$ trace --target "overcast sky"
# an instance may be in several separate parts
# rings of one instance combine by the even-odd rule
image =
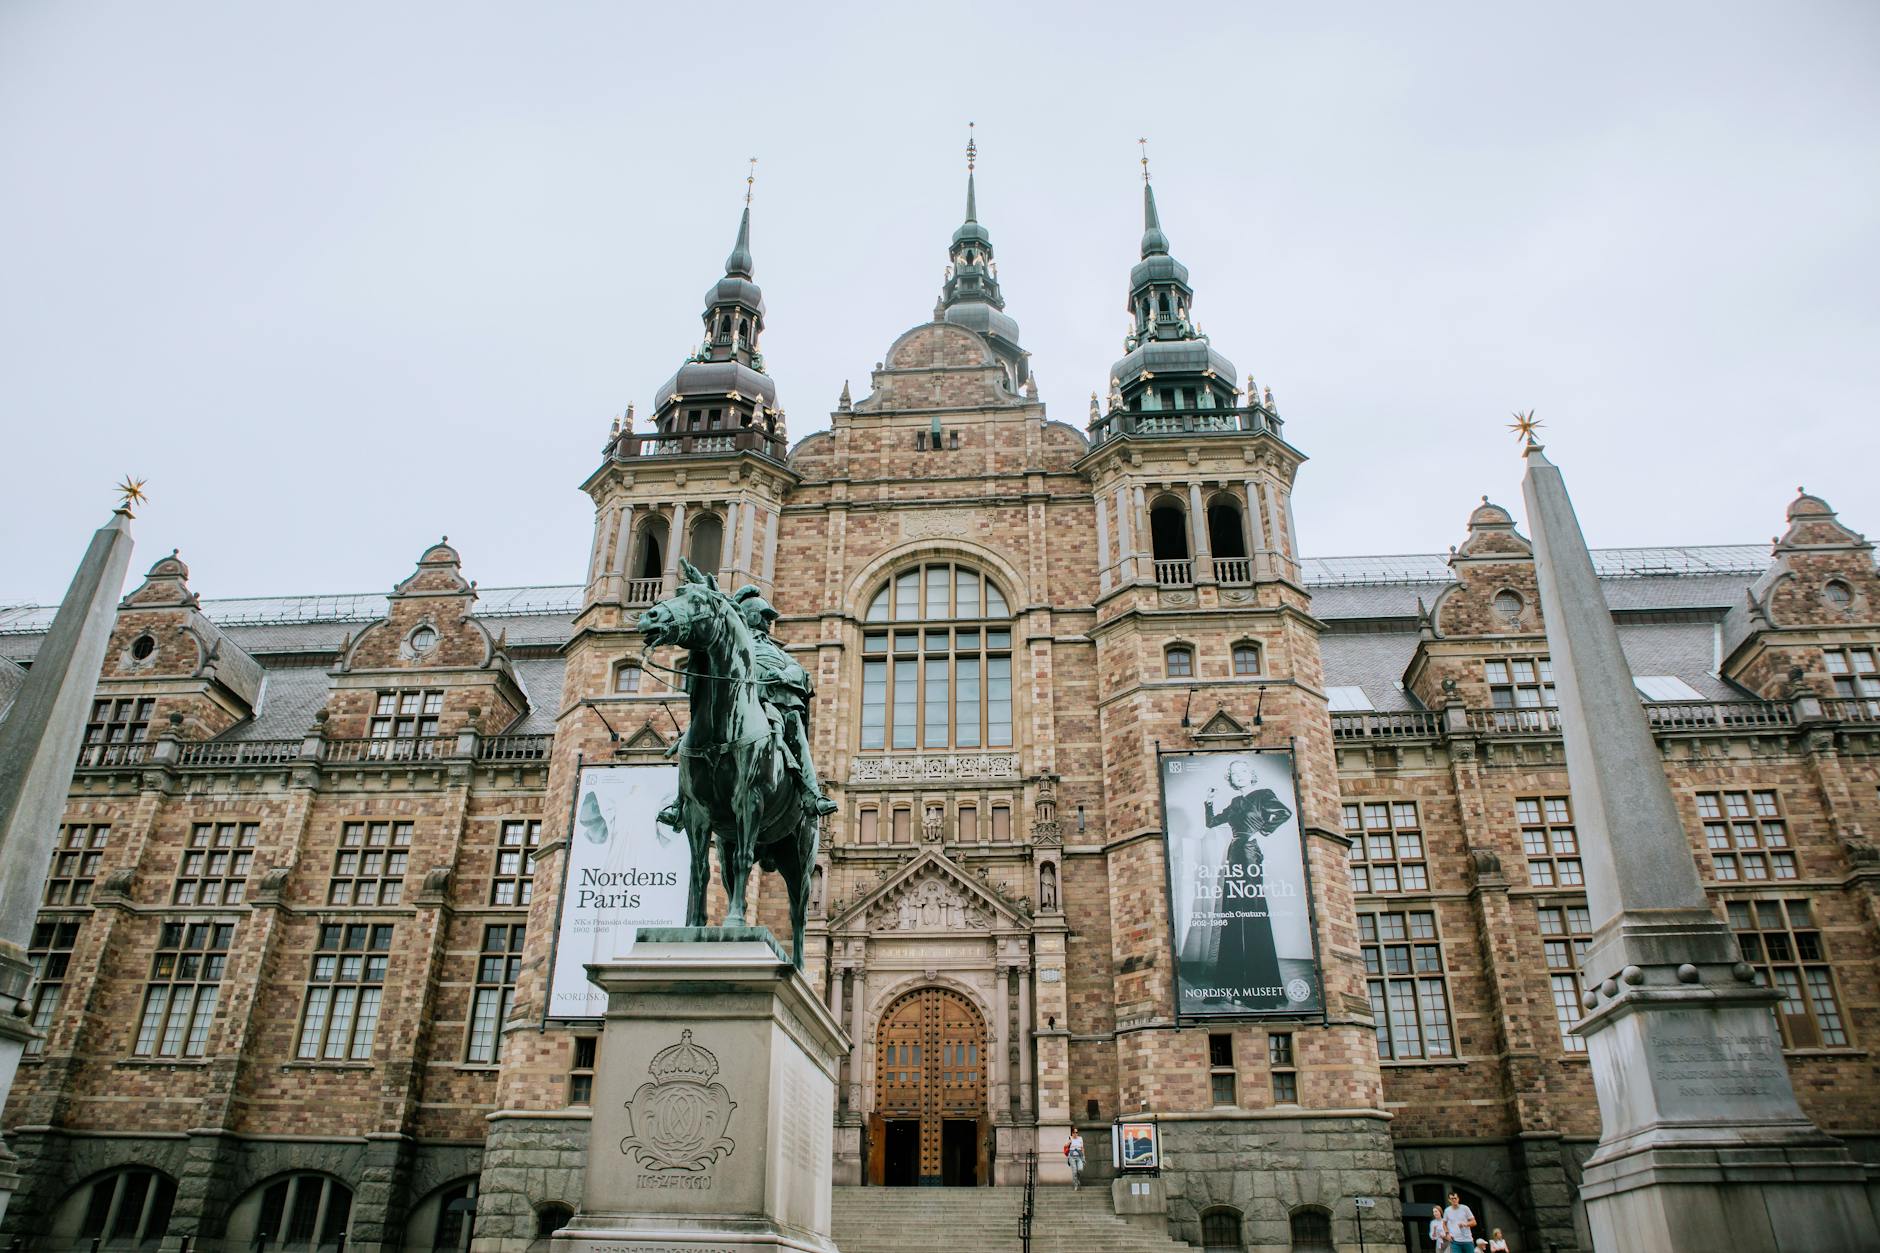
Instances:
[[[1484,492],[1521,513],[1510,410],[1537,408],[1595,546],[1766,541],[1800,483],[1872,534],[1880,520],[1880,7],[1870,3],[1476,5],[1070,5],[118,4],[11,0],[0,7],[0,555],[0,604],[56,599],[125,472],[150,479],[134,570],[179,546],[204,596],[386,590],[444,532],[485,587],[581,579],[592,511],[577,485],[595,466],[611,415],[650,398],[699,338],[701,297],[733,242],[747,156],[759,155],[753,249],[770,312],[765,348],[795,439],[824,426],[845,378],[858,390],[897,334],[930,316],[962,205],[966,122],[979,124],[979,206],[1051,416],[1079,426],[1122,346],[1127,275],[1141,234],[1137,136],[1148,135],[1162,221],[1197,290],[1196,315],[1220,351],[1272,389],[1306,463],[1295,503],[1307,555],[1443,551]]]

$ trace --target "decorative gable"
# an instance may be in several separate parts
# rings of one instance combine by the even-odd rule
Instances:
[[[909,934],[987,931],[1027,926],[1022,909],[970,876],[938,850],[928,848],[832,919],[831,931],[864,930],[878,934],[901,933]]]

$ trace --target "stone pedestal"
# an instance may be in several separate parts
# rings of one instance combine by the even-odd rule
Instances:
[[[838,1063],[849,1049],[845,1034],[764,928],[642,928],[630,958],[588,966],[590,975],[609,995],[596,1084],[581,1212],[552,1240],[553,1253],[737,1253],[770,1249],[837,1253],[831,1238],[831,1137]]]
[[[1841,1142],[1817,1129],[1799,1108],[1770,1015],[1777,993],[1755,984],[1729,933],[1707,910],[1624,914],[1595,936],[1588,967],[1621,972],[1587,992],[1592,1012],[1576,1028],[1586,1039],[1601,1107],[1602,1143],[1585,1168],[1581,1189],[1596,1250],[1663,1249],[1669,1253],[1727,1248],[1740,1253],[1844,1253],[1880,1249],[1880,1235],[1864,1191],[1864,1170]]]

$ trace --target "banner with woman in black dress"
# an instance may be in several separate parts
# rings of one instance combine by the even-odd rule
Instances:
[[[1309,891],[1290,752],[1169,754],[1161,758],[1178,1014],[1184,1016],[1268,1014],[1315,1016],[1323,1010],[1322,986],[1313,944]]]

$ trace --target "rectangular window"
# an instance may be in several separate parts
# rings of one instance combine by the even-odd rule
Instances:
[[[500,906],[527,906],[532,900],[532,878],[534,867],[534,850],[539,844],[540,820],[506,820],[501,823],[489,904]]]
[[[521,924],[507,925],[497,924],[484,927],[466,1049],[466,1060],[472,1063],[496,1063],[500,1052],[500,1033],[513,1005],[514,989],[519,974],[526,928]]]
[[[178,874],[173,890],[173,903],[181,905],[241,904],[245,899],[246,881],[253,867],[254,851],[258,835],[258,824],[250,822],[194,823],[178,865]]]
[[[161,923],[133,1051],[134,1055],[149,1057],[203,1057],[235,925],[231,923],[166,921]]]
[[[1364,801],[1343,804],[1343,827],[1351,842],[1348,852],[1354,892],[1363,893],[1428,890],[1429,882],[1424,839],[1420,825],[1418,807],[1415,801]]]
[[[1516,808],[1530,884],[1539,887],[1576,887],[1584,884],[1584,875],[1568,796],[1518,798]]]
[[[585,1106],[591,1103],[594,1076],[597,1060],[598,1036],[577,1036],[574,1040],[568,1083],[569,1105]]]
[[[858,821],[858,843],[871,844],[878,842],[878,810],[871,808],[865,808],[860,811]]]
[[[370,1060],[394,928],[388,924],[322,923],[312,963],[296,1054],[298,1058],[329,1060]]]
[[[1694,800],[1717,881],[1785,879],[1797,878],[1797,863],[1777,794],[1774,790],[1698,792]]]
[[[980,743],[981,698],[980,657],[957,657],[955,664],[955,745],[961,747],[978,747]]]
[[[1012,680],[1011,659],[1009,655],[992,655],[987,658],[987,745],[993,747],[1005,747],[1012,745]]]
[[[80,926],[79,920],[58,919],[37,921],[30,937],[29,957],[33,974],[29,1023],[43,1033],[48,1032],[62,1000],[63,986]],[[26,1055],[37,1055],[43,1051],[46,1039],[44,1035],[29,1041],[26,1046]]]
[[[904,808],[896,808],[892,814],[892,843],[903,844],[911,843],[911,810]]]
[[[959,840],[963,842],[977,842],[979,838],[978,808],[974,805],[961,805],[958,811],[958,824]]]
[[[94,700],[86,729],[80,763],[87,765],[105,765],[118,764],[129,759],[130,751],[125,746],[144,742],[148,736],[148,725],[154,709],[154,699],[145,697]]]
[[[371,906],[400,904],[414,825],[408,821],[372,821],[343,823],[340,848],[335,853],[334,871],[329,886],[328,903],[333,905]]]
[[[913,748],[915,744],[916,716],[918,689],[916,679],[918,662],[912,658],[896,657],[893,666],[893,747],[897,749]]]
[[[1375,1021],[1380,1057],[1386,1060],[1449,1057],[1456,1055],[1447,997],[1446,969],[1434,911],[1399,912],[1361,913],[1358,918],[1361,948]]]
[[[377,759],[401,760],[435,755],[440,749],[432,742],[437,735],[443,700],[442,690],[406,690],[378,691],[373,716],[369,723],[369,735],[373,740],[385,742],[373,745],[370,755]]]
[[[1824,943],[1809,900],[1796,898],[1780,900],[1731,900],[1725,906],[1744,961],[1756,968],[1759,983],[1776,989],[1783,998],[1774,1011],[1787,1048],[1846,1047],[1850,1041],[1839,1005]]]
[[[1541,712],[1553,710],[1557,704],[1550,659],[1546,657],[1511,657],[1485,660],[1484,669],[1496,726],[1501,730],[1534,731],[1546,730],[1552,725],[1550,714]]]
[[[1590,916],[1587,904],[1537,905],[1538,928],[1549,973],[1551,995],[1563,1049],[1569,1053],[1585,1053],[1585,1041],[1570,1031],[1583,1015],[1581,997],[1585,991],[1583,967],[1591,936]]]
[[[1008,842],[1012,839],[1011,826],[1011,808],[1007,805],[994,805],[991,809],[991,837],[994,842]]]
[[[1211,1099],[1214,1106],[1234,1106],[1238,1104],[1237,1077],[1234,1067],[1233,1036],[1229,1033],[1211,1033],[1208,1037]]]
[[[48,906],[81,905],[89,903],[95,880],[101,868],[102,852],[108,841],[111,828],[105,824],[77,824],[64,827],[50,866],[43,902]]]
[[[1880,669],[1877,665],[1877,650],[1862,648],[1823,650],[1824,662],[1837,698],[1865,701],[1864,714],[1870,718],[1880,717]]]
[[[1298,1100],[1297,1076],[1292,1032],[1270,1032],[1267,1037],[1268,1059],[1272,1085],[1274,1104],[1296,1104]]]
[[[887,676],[887,669],[885,660],[865,660],[863,664],[861,747],[879,749],[885,746]],[[882,649],[886,648],[886,635],[869,637],[879,641]],[[865,639],[865,650],[869,641]]]

